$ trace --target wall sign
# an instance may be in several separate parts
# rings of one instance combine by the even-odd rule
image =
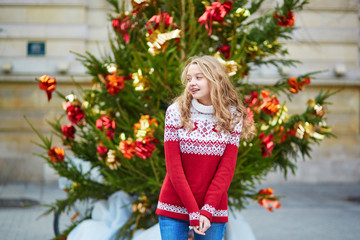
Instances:
[[[44,56],[45,54],[45,42],[28,42],[27,49],[27,55],[30,56]]]

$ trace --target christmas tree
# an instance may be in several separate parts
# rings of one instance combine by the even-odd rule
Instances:
[[[80,95],[73,94],[66,96],[57,92],[64,101],[64,115],[50,122],[56,136],[61,139],[65,147],[53,146],[51,139],[39,134],[42,142],[37,144],[46,150],[41,156],[60,176],[71,180],[72,185],[66,188],[68,198],[56,201],[49,209],[48,213],[55,211],[64,212],[77,201],[107,199],[112,193],[121,190],[134,197],[133,212],[127,222],[119,231],[119,238],[130,239],[136,229],[148,228],[157,222],[155,211],[161,186],[166,172],[163,147],[164,115],[168,104],[184,90],[180,80],[182,68],[189,57],[204,54],[215,56],[226,68],[247,109],[250,121],[254,122],[254,137],[240,142],[237,166],[228,194],[230,208],[243,209],[248,199],[256,199],[258,203],[271,210],[279,205],[271,189],[256,190],[255,185],[270,171],[281,169],[285,176],[290,172],[294,173],[297,158],[310,156],[311,146],[332,135],[326,124],[326,99],[333,93],[320,91],[313,100],[309,100],[303,113],[289,116],[285,105],[278,100],[279,94],[284,94],[289,98],[303,90],[315,73],[281,79],[272,86],[265,87],[249,83],[253,69],[262,65],[295,67],[298,61],[286,59],[287,51],[281,41],[290,39],[294,30],[295,16],[309,1],[303,0],[285,0],[261,14],[257,13],[265,0],[212,1],[172,0],[131,0],[132,8],[126,12],[124,4],[114,0],[106,0],[113,6],[113,12],[109,15],[115,35],[110,40],[111,51],[100,59],[89,53],[77,54],[93,80],[93,89],[80,89]],[[90,168],[99,170],[102,180],[97,182],[73,163],[72,156],[92,164]],[[56,86],[56,80],[45,75],[38,80],[40,89],[45,90],[49,101]],[[63,237],[80,222],[74,220],[74,224],[56,238]]]

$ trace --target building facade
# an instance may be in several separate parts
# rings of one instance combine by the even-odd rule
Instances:
[[[97,56],[105,52],[108,45],[107,41],[111,28],[108,19],[110,7],[105,0],[0,0],[0,153],[0,182],[43,182],[56,180],[57,176],[40,158],[31,154],[43,151],[31,141],[39,140],[24,118],[24,114],[37,129],[46,136],[50,136],[50,129],[46,121],[62,114],[61,109],[62,102],[55,97],[51,102],[47,102],[43,92],[39,91],[34,79],[44,74],[55,76],[58,82],[58,88],[64,93],[76,92],[72,83],[72,78],[86,87],[90,87],[91,78],[85,74],[85,69],[72,52],[83,53],[88,51]],[[331,6],[327,0],[312,0],[301,13],[296,15],[296,31],[293,40],[286,43],[289,51],[289,57],[304,62],[296,68],[284,68],[282,74],[292,76],[311,71],[325,70],[301,94],[297,95],[291,103],[287,103],[290,112],[301,112],[305,110],[305,104],[309,98],[313,98],[320,89],[341,89],[343,90],[329,99],[333,104],[329,106],[328,122],[337,138],[324,140],[319,146],[314,146],[312,160],[299,162],[296,176],[289,175],[288,181],[309,182],[360,182],[360,77],[359,58],[360,34],[359,27],[360,5],[358,0],[331,0]],[[274,82],[281,77],[276,69],[262,68],[251,76],[250,81],[266,85]],[[284,181],[280,172],[268,174],[268,181]],[[264,1],[271,5],[275,1]],[[266,11],[266,4],[261,11]]]

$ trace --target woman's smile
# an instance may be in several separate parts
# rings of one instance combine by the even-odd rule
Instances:
[[[206,78],[200,70],[197,64],[192,64],[188,69],[187,78],[188,82],[187,85],[188,91],[192,94],[193,98],[198,100],[201,104],[206,105],[211,105],[210,90],[209,80]]]

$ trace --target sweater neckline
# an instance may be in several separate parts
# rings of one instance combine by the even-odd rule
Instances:
[[[214,112],[213,105],[209,105],[209,106],[201,104],[202,103],[199,103],[196,99],[192,99],[192,101],[191,102],[193,107],[198,111],[202,113],[208,114],[212,114]]]

